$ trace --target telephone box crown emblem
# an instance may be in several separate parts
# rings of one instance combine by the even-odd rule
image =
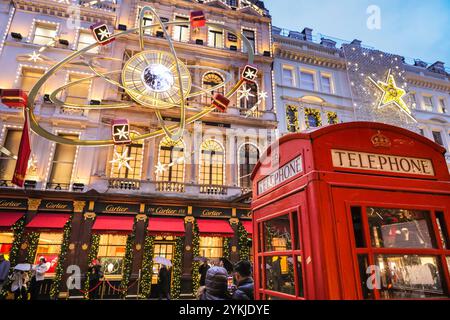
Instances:
[[[391,147],[392,144],[390,139],[386,136],[380,133],[382,132],[378,131],[371,139],[373,146],[378,148],[382,147],[387,148]]]

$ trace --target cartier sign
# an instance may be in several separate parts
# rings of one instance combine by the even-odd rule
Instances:
[[[151,205],[147,206],[146,212],[151,215],[158,216],[183,216],[187,215],[187,207],[171,206],[164,206]]]
[[[27,204],[26,200],[14,200],[4,199],[0,199],[0,208],[5,209],[25,209],[27,208]]]
[[[258,182],[258,194],[261,194],[281,184],[291,178],[303,172],[302,158],[303,157],[299,156],[294,159]]]
[[[371,171],[382,171],[391,173],[410,174],[428,176],[434,176],[434,171],[432,161],[428,159],[415,158],[409,157],[358,152],[354,151],[336,150],[331,150],[333,166],[337,168],[353,169]]]
[[[193,210],[193,215],[197,217],[216,218],[230,218],[232,215],[232,209],[230,208],[216,208],[198,207],[194,207]]]
[[[135,214],[139,213],[139,205],[133,204],[108,203],[96,203],[95,206],[95,212],[99,213],[112,214]]]
[[[44,200],[40,203],[39,210],[42,211],[63,211],[68,212],[73,211],[73,203],[69,201],[46,200]]]

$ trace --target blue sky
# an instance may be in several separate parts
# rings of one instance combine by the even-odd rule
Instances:
[[[446,63],[446,67],[450,67],[450,0],[308,0],[264,0],[265,4],[272,16],[274,26],[301,31],[305,26],[314,29],[313,33],[318,33],[337,38],[347,40],[359,39],[366,45],[381,50],[402,55],[406,57],[419,59],[432,63],[438,60]],[[381,26],[380,30],[369,30],[366,23],[370,15],[365,12],[370,5],[375,5],[380,8]]]

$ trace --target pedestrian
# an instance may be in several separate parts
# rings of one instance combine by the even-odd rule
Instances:
[[[45,278],[45,274],[48,269],[45,258],[44,257],[40,257],[39,262],[40,263],[34,266],[33,265],[33,270],[34,274],[31,280],[30,291],[31,296],[31,300],[37,300],[41,290]]]
[[[233,272],[233,265],[227,258],[223,257],[222,256],[219,260],[219,266],[225,268],[230,276]]]
[[[234,292],[232,296],[233,300],[254,300],[254,281],[252,277],[252,267],[250,261],[245,261],[240,261],[236,264],[234,268],[235,274],[235,279],[237,284],[237,288]]]
[[[166,266],[162,265],[159,271],[158,278],[159,293],[159,297],[160,301],[163,297],[170,301],[170,277],[169,272]]]
[[[94,259],[89,266],[88,272],[89,274],[89,299],[90,299],[94,300],[99,298],[99,296],[100,286],[98,285],[101,280],[103,276],[103,272],[101,270],[101,265],[98,259]]]
[[[27,285],[29,280],[28,273],[20,270],[14,270],[13,274],[10,276],[11,284],[11,292],[14,293],[14,299],[17,300],[27,300]]]
[[[200,300],[228,300],[231,298],[228,292],[228,288],[227,281],[228,275],[226,269],[222,267],[210,267],[207,272],[205,281],[205,285],[199,293],[197,298]]]
[[[210,269],[210,267],[206,258],[205,260],[204,258],[203,263],[199,268],[200,280],[200,286],[205,286],[206,275],[208,270]]]
[[[3,253],[0,253],[0,291],[1,293],[2,289],[8,278],[9,271],[10,267],[10,262],[7,260],[5,258]]]

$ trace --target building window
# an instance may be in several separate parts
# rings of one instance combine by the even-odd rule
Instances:
[[[40,69],[26,68],[22,68],[21,73],[22,71],[21,84],[21,89],[26,92],[29,93],[34,86],[37,82],[43,75],[44,74],[44,70]]]
[[[78,83],[67,88],[66,93],[66,97],[65,102],[72,104],[86,104],[88,99],[91,85],[91,80],[87,80]],[[81,80],[87,76],[73,73],[69,75],[69,81],[70,83]]]
[[[321,80],[322,92],[326,93],[330,93],[331,94],[333,92],[332,87],[331,76],[322,74],[321,76]]]
[[[56,37],[57,31],[57,25],[44,23],[36,22],[33,43],[39,45],[46,45]]]
[[[9,257],[13,242],[14,238],[14,234],[11,232],[0,232],[0,254],[3,254],[6,260],[9,260]]]
[[[415,109],[417,107],[417,103],[416,94],[417,93],[411,92],[409,96],[410,96],[410,101],[411,107]]]
[[[424,109],[427,111],[433,111],[433,104],[432,97],[430,96],[425,96],[423,97],[424,103]]]
[[[322,124],[321,118],[320,111],[316,109],[306,108],[305,109],[305,123],[307,128],[311,128],[320,127]]]
[[[211,27],[208,30],[208,45],[215,48],[222,48],[224,47],[223,30]]]
[[[286,107],[286,117],[287,131],[292,133],[299,132],[300,130],[298,118],[298,106],[289,105],[287,106]]]
[[[184,182],[185,159],[184,158],[184,144],[182,140],[174,141],[168,137],[164,137],[160,144],[159,157],[159,163],[166,165],[166,170],[161,173],[157,174],[157,181],[176,182],[180,183]]]
[[[200,252],[200,256],[204,257],[210,260],[217,260],[222,257],[223,257],[223,238],[221,237],[202,237],[201,235],[200,240],[199,250]]]
[[[300,87],[303,89],[307,90],[314,91],[315,87],[314,80],[314,74],[311,72],[301,71],[300,76]]]
[[[287,67],[283,67],[282,76],[282,84],[286,86],[289,86],[294,87],[295,85],[295,81],[294,70],[291,68]]]
[[[210,105],[213,101],[213,96],[217,93],[224,95],[224,88],[223,86],[215,90],[209,90],[223,83],[225,81],[224,80],[221,75],[218,74],[213,72],[207,72],[203,77],[202,85],[205,90],[211,93],[202,95],[203,101],[206,105]]]
[[[240,109],[250,109],[254,107],[257,104],[258,100],[258,87],[256,83],[248,83],[242,87],[246,90],[250,90],[248,97],[243,97],[240,101]]]
[[[444,98],[440,98],[439,101],[439,112],[441,113],[445,113],[443,114],[447,113],[446,103]]]
[[[62,190],[60,189],[68,190],[70,185],[73,171],[77,147],[72,145],[62,144],[57,143],[55,149],[53,159],[51,165],[51,170],[47,186],[48,189],[53,189]],[[78,138],[78,135],[59,134],[60,137],[73,140]]]
[[[129,145],[118,145],[114,146],[114,154],[120,156],[124,155],[125,157],[131,159],[127,162],[129,166],[123,165],[119,167],[119,163],[113,163],[111,171],[111,178],[127,179],[140,180],[141,178],[143,160],[144,146],[142,141],[135,141]],[[131,132],[132,139],[137,133]]]
[[[237,1],[238,0],[226,0],[226,4],[230,6],[231,7],[236,7],[238,6]]]
[[[61,246],[63,241],[63,233],[47,233],[43,232],[39,234],[39,239],[35,258],[34,262],[38,265],[40,257],[44,257],[48,264],[50,262],[50,267],[46,273],[51,275],[55,274],[58,258],[61,250]]]
[[[258,148],[254,145],[249,143],[245,143],[245,144],[241,146],[239,153],[239,184],[241,188],[251,189],[252,185],[251,178],[251,174],[255,166],[259,159],[259,152]]]
[[[19,147],[22,134],[22,130],[9,128],[6,131],[6,137],[4,142],[3,147],[8,150],[14,155],[18,154]],[[16,160],[1,153],[0,154],[0,180],[11,181],[13,177],[15,169],[16,164]]]
[[[255,35],[255,31],[251,30],[243,29],[243,34],[249,41],[252,46],[253,52],[256,53],[256,46]],[[245,53],[249,52],[248,51],[248,48],[243,43],[242,51]]]
[[[190,35],[189,30],[189,18],[180,16],[175,16],[175,20],[180,21],[185,21],[188,23],[185,25],[180,25],[174,26],[173,36],[174,40],[182,42],[188,42],[189,40]]]
[[[98,257],[105,275],[111,277],[121,277],[123,272],[123,262],[126,248],[127,236],[125,235],[105,234],[101,234],[100,237],[98,253]]]
[[[172,236],[168,236],[164,237],[158,235],[155,239],[153,253],[153,257],[162,257],[172,261],[174,257],[174,240]],[[154,262],[153,265],[152,284],[158,284],[158,277],[159,271],[162,265]]]
[[[327,112],[328,125],[329,124],[338,124],[339,122],[339,120],[336,112]]]
[[[92,33],[88,31],[82,30],[80,30],[79,33],[77,50],[81,50],[95,43],[96,43],[96,41],[92,35]],[[98,53],[100,47],[98,46],[94,48],[86,52],[91,53]]]
[[[433,138],[436,143],[442,146],[444,146],[444,145],[441,133],[440,131],[432,131]]]
[[[149,26],[153,24],[153,15],[149,12],[148,11],[144,13],[143,20],[143,26]],[[148,29],[144,29],[144,34],[147,35],[152,35],[152,30],[153,32],[154,28],[146,28]],[[138,27],[139,22],[139,18],[142,8],[139,8],[139,11],[137,16],[137,20],[136,27]]]
[[[213,140],[207,140],[202,143],[201,148],[200,170],[199,181],[199,185],[215,185],[222,186],[224,183],[224,149],[217,141]]]

